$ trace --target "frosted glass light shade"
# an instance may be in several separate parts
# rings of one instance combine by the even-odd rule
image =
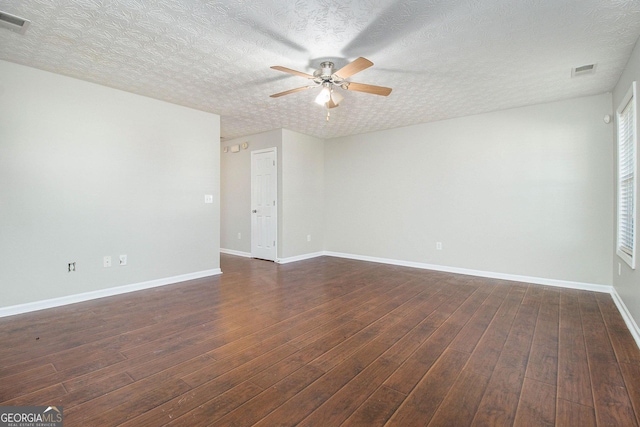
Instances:
[[[324,106],[329,100],[331,96],[331,92],[329,88],[327,87],[323,87],[323,88],[316,98],[315,101],[318,105]]]

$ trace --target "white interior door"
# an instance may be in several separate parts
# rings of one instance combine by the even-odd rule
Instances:
[[[270,149],[251,151],[251,254],[253,258],[275,261],[277,256],[277,163],[276,147]]]

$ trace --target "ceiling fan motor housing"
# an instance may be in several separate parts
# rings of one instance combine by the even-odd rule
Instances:
[[[346,81],[334,73],[334,63],[329,61],[325,61],[320,64],[320,68],[314,72],[314,81],[316,84],[325,86],[329,83],[329,86],[336,85],[346,89],[348,85]]]
[[[330,78],[333,73],[334,63],[329,61],[325,61],[320,64],[320,76],[326,79]]]

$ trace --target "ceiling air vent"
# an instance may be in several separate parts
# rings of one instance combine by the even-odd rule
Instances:
[[[1,11],[0,12],[0,27],[8,29],[21,34],[25,33],[30,24],[30,21],[26,19]]]
[[[587,64],[589,65],[585,65],[577,67],[572,68],[572,74],[571,72],[572,77],[576,77],[595,73],[596,67],[597,64]]]

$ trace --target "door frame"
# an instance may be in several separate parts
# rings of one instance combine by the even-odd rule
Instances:
[[[253,230],[254,224],[253,215],[254,205],[253,207],[254,184],[254,155],[264,153],[273,152],[274,156],[274,166],[275,170],[274,183],[274,190],[275,206],[273,218],[274,218],[274,237],[275,241],[274,248],[275,252],[273,261],[278,262],[278,247],[279,241],[278,234],[279,228],[278,226],[279,208],[278,177],[279,168],[277,151],[277,147],[271,147],[266,149],[252,150],[250,153],[251,157],[250,168],[250,196],[251,198],[250,203],[251,213],[250,211],[251,233],[251,258],[258,258],[254,256],[254,234]]]

